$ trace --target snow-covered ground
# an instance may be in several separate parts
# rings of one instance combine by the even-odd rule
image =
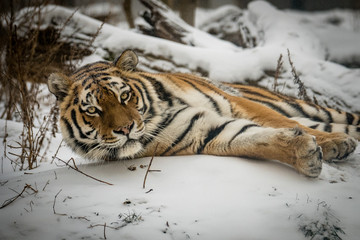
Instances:
[[[61,133],[57,134],[52,140],[39,167],[33,170],[19,171],[5,156],[15,159],[11,154],[19,150],[8,147],[16,145],[22,130],[22,123],[0,120],[0,205],[16,196],[26,187],[25,192],[13,202],[0,210],[0,239],[191,239],[304,239],[308,236],[313,239],[357,239],[360,235],[360,146],[356,153],[343,163],[325,163],[320,178],[310,179],[297,173],[291,168],[275,161],[255,160],[231,157],[219,157],[199,155],[184,157],[154,157],[151,167],[153,171],[148,173],[145,189],[143,183],[150,158],[108,163],[89,162],[77,156],[61,142]],[[360,33],[351,20],[352,12],[335,10],[322,13],[303,13],[278,10],[265,2],[254,2],[249,5],[248,14],[263,36],[263,42],[253,49],[215,49],[207,47],[195,48],[150,37],[125,29],[121,29],[105,24],[95,44],[100,49],[82,63],[102,58],[101,47],[114,47],[114,52],[142,44],[149,53],[171,55],[179,62],[196,64],[208,70],[212,78],[229,81],[257,78],[263,74],[264,69],[275,68],[277,59],[281,52],[286,57],[286,48],[290,49],[297,69],[306,85],[311,86],[322,94],[344,100],[347,108],[359,111],[360,70],[347,68],[331,61],[342,62],[360,56],[359,40]],[[96,30],[97,21],[76,13],[79,26],[87,27],[85,31]],[[66,161],[73,157],[79,170],[93,177],[112,184],[102,183],[65,166],[59,159]],[[45,98],[40,112],[47,113],[54,98]],[[328,23],[327,19],[336,16],[344,20],[337,26]],[[211,12],[199,11],[200,22],[211,16]],[[57,159],[51,161],[58,149]]]

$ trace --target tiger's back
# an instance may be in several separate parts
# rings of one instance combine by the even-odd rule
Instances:
[[[309,176],[317,177],[320,173],[322,160],[343,159],[353,152],[356,146],[356,141],[344,132],[360,140],[358,115],[328,109],[270,92],[259,88],[233,84],[214,83],[204,78],[187,74],[155,74],[136,71],[137,57],[132,51],[125,51],[114,63],[100,62],[84,66],[70,76],[54,74],[49,77],[49,89],[59,99],[61,117],[60,122],[62,132],[65,140],[73,150],[87,158],[112,160],[157,155],[173,155],[206,154],[254,157],[276,159],[293,166],[299,171]],[[318,129],[333,133],[324,133]],[[296,121],[292,117],[298,117]],[[339,131],[344,133],[334,133]]]

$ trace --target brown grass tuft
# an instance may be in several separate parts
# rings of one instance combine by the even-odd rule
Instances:
[[[76,33],[69,36],[63,37],[61,33],[72,17],[71,15],[61,26],[43,28],[42,23],[45,11],[48,0],[32,1],[29,8],[30,2],[15,0],[8,3],[9,10],[0,13],[0,102],[4,107],[0,112],[0,119],[21,121],[23,124],[23,128],[20,140],[8,147],[15,151],[6,156],[22,170],[36,168],[40,155],[40,150],[46,142],[50,143],[51,137],[46,137],[46,134],[50,129],[53,137],[57,131],[57,123],[58,109],[55,105],[48,115],[44,117],[36,113],[40,110],[39,96],[41,89],[41,83],[45,83],[47,78],[50,73],[57,71],[68,73],[75,69],[74,62],[91,53],[91,45],[96,36],[89,40],[85,46],[73,44],[69,41]],[[12,155],[16,159],[10,159],[8,155]],[[36,124],[38,128],[34,128]]]

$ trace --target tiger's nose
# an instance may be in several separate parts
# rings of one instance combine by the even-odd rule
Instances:
[[[117,134],[122,134],[126,136],[128,136],[130,133],[134,125],[134,121],[131,122],[131,123],[125,126],[118,127],[118,128],[113,130],[114,133]]]

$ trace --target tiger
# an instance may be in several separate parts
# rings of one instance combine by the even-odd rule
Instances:
[[[127,49],[113,61],[99,61],[85,65],[69,75],[53,72],[48,78],[48,90],[56,96],[60,111],[59,121],[63,139],[75,153],[89,160],[108,161],[157,156],[177,156],[201,154],[223,156],[232,156],[276,160],[291,167],[301,174],[315,178],[321,174],[323,161],[339,162],[348,158],[354,151],[360,138],[360,115],[332,109],[270,91],[260,87],[213,81],[195,74],[183,73],[151,73],[137,70],[138,57],[134,51]]]

